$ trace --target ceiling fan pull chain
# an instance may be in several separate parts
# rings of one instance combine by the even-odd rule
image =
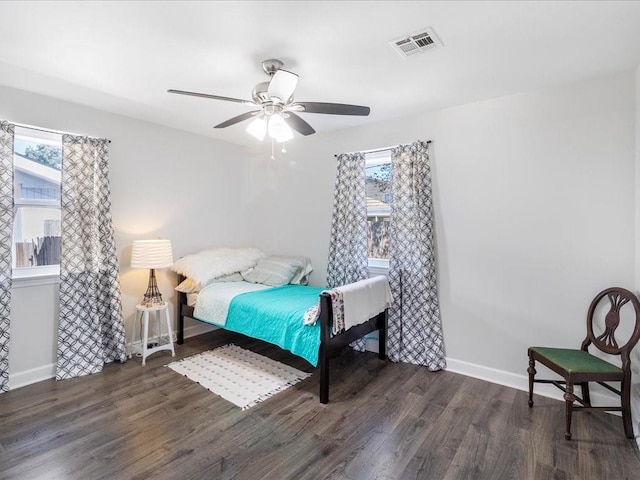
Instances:
[[[271,140],[271,160],[274,160],[275,162],[275,153],[274,155],[275,147],[275,141],[272,137]]]
[[[282,142],[282,147],[281,151],[282,153],[286,153],[285,142]]]

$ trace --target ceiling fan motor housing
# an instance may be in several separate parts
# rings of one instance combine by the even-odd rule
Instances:
[[[252,91],[252,98],[257,104],[261,104],[269,100],[268,90],[269,82],[261,82],[254,87]]]
[[[283,67],[283,62],[277,59],[267,59],[262,62],[262,67],[264,72],[271,77],[275,74],[275,72]]]

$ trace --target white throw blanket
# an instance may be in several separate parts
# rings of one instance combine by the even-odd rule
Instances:
[[[336,335],[341,332],[347,330],[351,327],[365,322],[383,311],[392,304],[392,296],[387,277],[380,275],[375,277],[325,291],[322,293],[329,293],[331,297],[333,316],[332,334]],[[303,325],[314,325],[318,320],[321,306],[317,304],[307,310],[303,316]]]
[[[197,319],[221,326],[225,325],[230,304],[233,298],[240,294],[264,289],[273,287],[245,282],[219,282],[207,285],[198,295],[194,311],[194,315]]]
[[[392,300],[392,296],[387,277],[382,275],[335,288],[342,294],[344,305],[344,313],[345,331],[351,327],[362,323],[382,312],[391,305]]]

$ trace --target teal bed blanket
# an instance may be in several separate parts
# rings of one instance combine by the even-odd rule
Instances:
[[[311,307],[319,302],[319,295],[325,288],[294,285],[287,285],[236,295],[230,302],[226,322],[223,328],[274,344],[303,358],[315,367],[318,363],[320,340],[320,326],[318,321],[315,325],[308,326],[304,325],[302,320],[305,312]]]

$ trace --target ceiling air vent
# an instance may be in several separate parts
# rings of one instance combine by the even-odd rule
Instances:
[[[440,42],[432,28],[426,28],[419,31],[398,38],[390,42],[390,44],[395,51],[403,58],[413,55],[438,46],[442,46],[442,43]]]

